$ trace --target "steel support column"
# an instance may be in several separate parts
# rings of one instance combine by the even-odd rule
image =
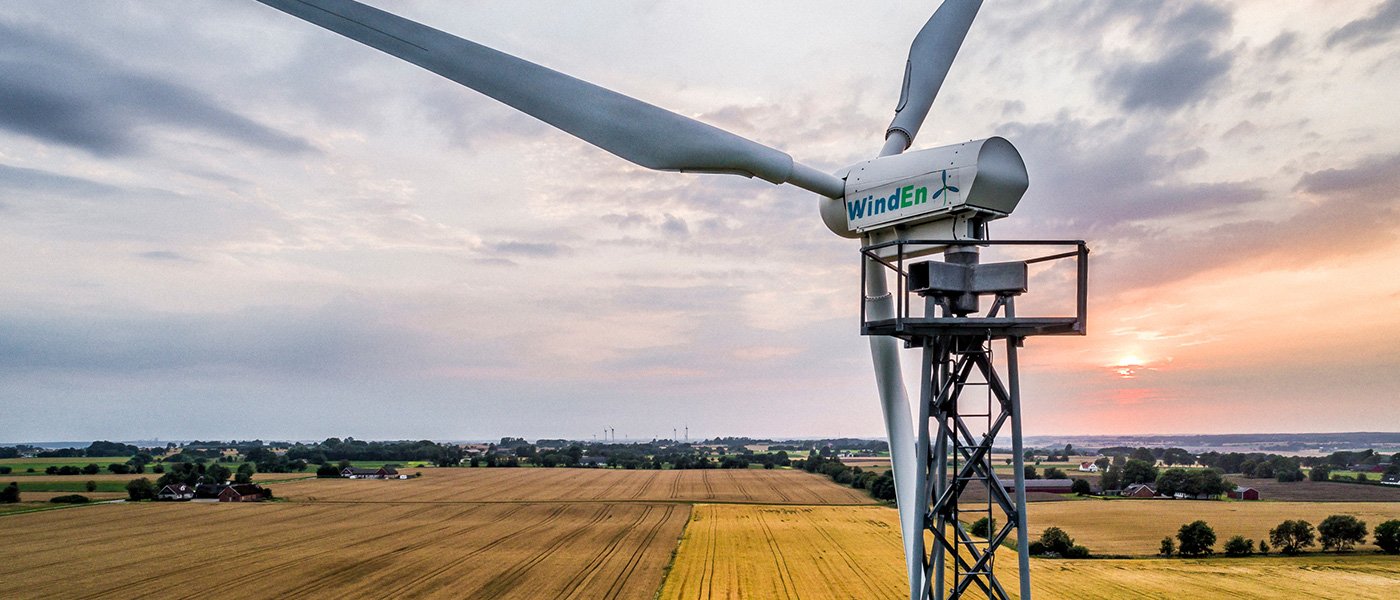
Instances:
[[[920,597],[931,600],[956,599],[973,587],[984,597],[996,599],[1011,598],[995,573],[997,552],[1014,532],[1021,569],[1027,569],[1023,462],[1015,458],[1015,494],[1008,493],[996,471],[992,456],[994,442],[1005,427],[1010,425],[1013,450],[1020,452],[1019,394],[1015,358],[1015,338],[1006,338],[1006,355],[1010,386],[1003,384],[993,358],[993,339],[989,336],[936,336],[924,340],[920,417],[924,424],[919,446],[928,449],[923,466],[924,476],[925,539],[933,542],[932,553],[925,562],[925,589]],[[972,536],[970,523],[984,517],[991,521],[987,538]],[[1028,579],[1023,577],[1017,589],[1021,598],[1029,599]]]

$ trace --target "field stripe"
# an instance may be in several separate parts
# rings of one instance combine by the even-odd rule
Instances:
[[[631,534],[634,529],[654,512],[655,506],[650,505],[635,519],[622,529],[577,573],[566,582],[562,589],[569,590],[565,600],[576,598],[592,580],[603,564],[605,564],[619,548],[621,542]]]
[[[611,600],[621,595],[625,585],[631,577],[644,557],[645,551],[649,549],[662,526],[667,522],[673,514],[675,506],[667,504],[665,514],[650,529],[638,545],[621,572],[619,573],[603,598]]]

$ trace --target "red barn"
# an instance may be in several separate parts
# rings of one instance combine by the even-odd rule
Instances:
[[[1256,489],[1236,486],[1232,491],[1227,492],[1227,496],[1232,499],[1245,500],[1259,500],[1260,498],[1259,491]]]
[[[218,493],[218,502],[254,502],[263,500],[264,496],[264,490],[259,486],[252,484],[238,484],[227,486]]]

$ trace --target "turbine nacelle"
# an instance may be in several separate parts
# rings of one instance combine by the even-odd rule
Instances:
[[[878,158],[854,164],[835,174],[845,182],[843,199],[821,199],[820,209],[823,221],[837,235],[849,238],[867,237],[870,245],[898,239],[925,239],[934,240],[983,239],[983,225],[988,221],[1008,216],[1015,208],[1028,187],[1028,175],[1021,156],[1010,142],[1000,136]]]

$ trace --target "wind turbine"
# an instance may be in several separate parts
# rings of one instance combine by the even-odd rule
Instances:
[[[946,0],[917,35],[911,47],[895,114],[877,156],[830,174],[797,162],[787,153],[678,114],[352,0],[258,0],[270,6],[414,64],[491,97],[633,163],[656,170],[695,173],[736,174],[816,192],[821,220],[839,237],[862,239],[865,247],[918,239],[981,240],[986,222],[1009,215],[1029,184],[1023,161],[1009,141],[996,137],[908,153],[982,2],[978,0]],[[924,544],[928,451],[916,438],[895,337],[870,336],[870,346],[890,450],[912,599],[928,593]],[[864,316],[874,322],[899,315],[884,269],[877,267],[893,259],[888,246],[866,255]]]

